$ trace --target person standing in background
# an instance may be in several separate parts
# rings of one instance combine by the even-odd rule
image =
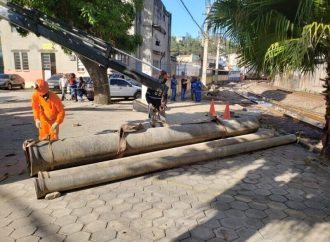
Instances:
[[[194,76],[193,76],[190,81],[191,85],[191,100],[194,101],[195,101],[195,91],[197,78]]]
[[[188,81],[184,76],[181,80],[181,101],[184,101],[186,96],[187,85]]]
[[[177,84],[177,80],[175,75],[173,75],[171,81],[171,101],[176,101],[176,92]]]
[[[59,87],[60,85],[62,95],[61,100],[64,101],[66,93],[67,85],[67,76],[68,75],[64,74],[63,75],[59,80]]]

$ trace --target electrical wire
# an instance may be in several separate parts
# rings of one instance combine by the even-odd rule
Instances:
[[[205,37],[205,35],[204,31],[200,26],[193,16],[190,11],[187,7],[183,1],[184,0],[177,0],[182,4],[184,8],[190,16],[191,17],[193,21],[197,26],[200,30],[203,36]]]

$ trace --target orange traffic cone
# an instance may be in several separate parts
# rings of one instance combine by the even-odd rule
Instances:
[[[211,117],[216,117],[217,116],[215,110],[214,102],[213,97],[210,104],[210,108],[209,113]]]
[[[226,119],[231,119],[231,116],[229,107],[229,103],[227,101],[226,104],[225,110],[223,114],[223,118]]]

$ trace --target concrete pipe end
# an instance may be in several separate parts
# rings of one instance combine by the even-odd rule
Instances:
[[[39,178],[34,178],[34,183],[36,194],[37,199],[39,199],[43,198],[46,194],[46,193],[43,188],[42,190],[43,186],[44,187],[41,183],[40,185],[40,181],[42,184],[42,180],[38,179]]]

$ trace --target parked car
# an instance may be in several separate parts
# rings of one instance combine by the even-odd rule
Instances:
[[[109,80],[111,97],[115,97],[117,98],[119,97],[127,99],[133,97],[134,99],[141,98],[141,86],[136,81],[132,80],[127,80],[120,78],[110,78]],[[87,98],[91,101],[94,100],[94,87],[93,82],[90,78],[90,80],[86,80],[86,85],[85,89],[87,94]]]
[[[19,87],[22,89],[26,88],[25,87],[25,82],[24,78],[17,74],[0,74],[0,88],[5,88],[10,90],[14,87]]]
[[[46,80],[49,86],[49,89],[56,92],[60,92],[61,90],[59,82],[60,78],[64,75],[62,74],[55,74],[50,77],[50,78]]]

